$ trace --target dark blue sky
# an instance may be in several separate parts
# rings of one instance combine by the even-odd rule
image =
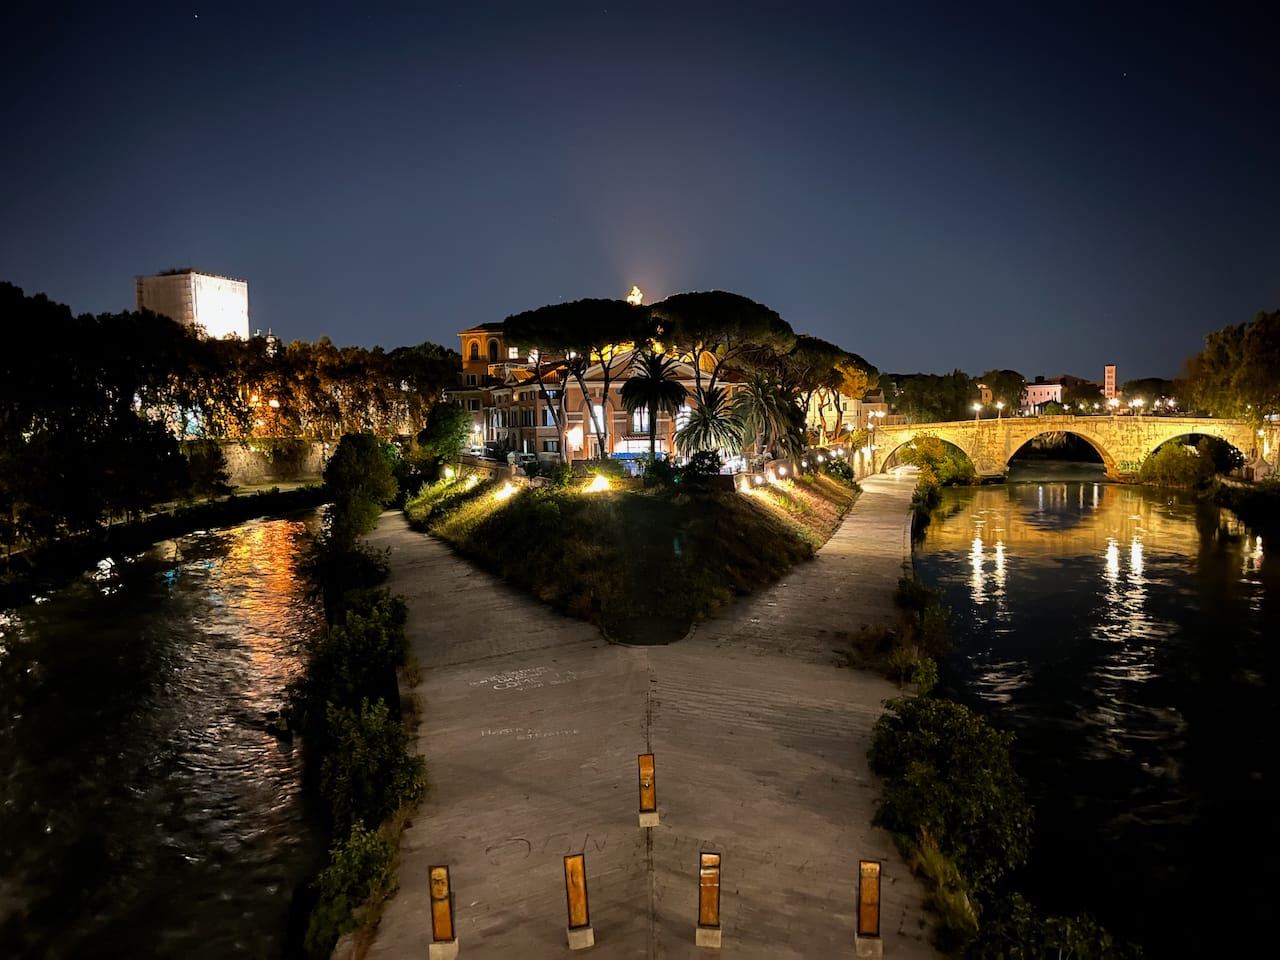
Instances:
[[[5,144],[0,153],[0,278],[90,312],[132,308],[133,275],[186,265],[248,279],[252,326],[295,338],[391,347],[429,340],[457,348],[457,330],[561,299],[623,295],[637,282],[651,301],[681,290],[724,288],[769,304],[796,328],[850,348],[885,370],[1101,374],[1103,363],[1118,362],[1120,378],[1174,374],[1210,331],[1280,307],[1280,24],[1269,10],[1170,12],[1175,5],[1053,5],[722,3],[305,4],[65,5],[0,15]]]

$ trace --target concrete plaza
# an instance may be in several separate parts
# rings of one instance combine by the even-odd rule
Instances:
[[[793,569],[784,581],[721,612],[680,643],[658,648],[610,645],[593,627],[558,615],[456,557],[443,544],[408,530],[399,514],[385,514],[370,542],[391,550],[392,588],[410,605],[409,634],[418,666],[419,748],[427,763],[428,795],[401,841],[400,892],[387,906],[370,958],[425,958],[429,941],[428,865],[450,866],[460,957],[541,959],[568,956],[563,855],[584,852],[595,957],[652,958],[715,957],[717,950],[695,947],[699,850],[722,853],[722,955],[746,958],[852,958],[858,859],[881,860],[883,948],[887,957],[932,957],[920,888],[883,831],[869,826],[878,789],[864,758],[882,700],[899,692],[883,679],[836,665],[842,638],[861,627],[896,624],[892,595],[910,553],[907,506],[915,476],[868,478],[855,508],[816,559]],[[638,827],[637,754],[655,753],[659,826]]]

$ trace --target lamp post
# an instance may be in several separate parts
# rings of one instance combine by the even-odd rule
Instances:
[[[997,407],[997,419],[1000,419],[1004,405],[1004,401],[997,401],[996,405]]]
[[[1107,403],[1111,410],[1111,415],[1114,417],[1117,413],[1120,402],[1118,398],[1114,397],[1108,399]]]
[[[980,418],[981,404],[977,402],[972,404],[972,408],[975,413],[975,422]]]

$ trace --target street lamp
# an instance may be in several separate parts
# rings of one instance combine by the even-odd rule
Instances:
[[[1144,398],[1136,398],[1133,402],[1139,416],[1141,415],[1144,404]]]
[[[1001,419],[1001,415],[1004,405],[1004,401],[997,401],[996,405],[997,407],[997,419]]]
[[[1111,409],[1111,413],[1113,417],[1116,415],[1120,402],[1118,398],[1114,397],[1108,399],[1107,404]]]
[[[972,404],[972,408],[975,413],[975,421],[979,419],[981,408],[981,404],[977,402]]]

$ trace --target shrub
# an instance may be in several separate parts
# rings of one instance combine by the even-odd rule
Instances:
[[[358,922],[356,911],[369,899],[380,899],[391,892],[391,868],[394,851],[391,841],[378,831],[368,830],[358,822],[352,825],[349,833],[330,849],[330,862],[317,879],[318,901],[312,911],[304,943],[309,958],[328,958],[340,936],[355,927]]]
[[[414,802],[421,797],[424,787],[422,759],[408,755],[406,736],[399,722],[392,718],[385,701],[364,699],[357,710],[329,704],[327,708],[328,738],[332,744],[321,764],[320,789],[329,804],[332,824],[340,835],[355,823],[374,828],[404,803]]]
[[[984,891],[1009,871],[1024,865],[1030,853],[1032,813],[1010,759],[1011,734],[999,732],[967,707],[948,700],[919,697],[888,701],[886,713],[877,721],[869,757],[871,769],[885,780],[885,789],[873,821],[914,845],[924,833],[936,840],[939,850],[952,860],[978,891]]]
[[[333,500],[333,508],[326,519],[328,535],[337,543],[350,543],[372,530],[384,506],[395,498],[397,491],[394,462],[396,456],[392,448],[370,433],[344,435],[323,471],[325,485]]]
[[[836,458],[827,460],[822,466],[822,471],[844,485],[856,490],[858,487],[853,469],[849,463],[842,459]]]
[[[1073,917],[1041,916],[1021,895],[1014,893],[996,904],[987,911],[977,937],[966,945],[962,956],[968,960],[986,960],[993,957],[1002,960],[1037,960],[1044,957],[1068,957],[1074,960],[1136,960],[1143,955],[1142,949],[1130,944],[1118,944],[1108,932],[1087,915]]]
[[[699,478],[718,475],[723,465],[722,460],[718,452],[710,450],[699,450],[691,455],[686,463],[681,469],[682,474],[688,478]]]
[[[1214,469],[1212,458],[1201,455],[1197,448],[1185,446],[1175,442],[1168,442],[1144,459],[1138,473],[1138,480],[1143,483],[1167,487],[1199,487],[1207,485],[1213,479]]]
[[[332,742],[326,713],[330,705],[354,708],[366,697],[380,697],[391,703],[398,703],[397,668],[405,663],[408,654],[404,626],[407,615],[403,601],[380,594],[372,607],[364,612],[355,609],[347,610],[343,621],[314,638],[309,648],[306,669],[291,690],[291,701],[299,729],[322,753]]]

